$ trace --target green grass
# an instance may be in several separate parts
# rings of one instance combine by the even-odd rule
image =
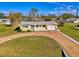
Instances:
[[[27,37],[17,38],[13,40],[11,40],[0,45],[0,56],[37,56],[35,57],[39,56],[43,56],[41,57],[45,56],[49,56],[47,57],[52,56],[57,57],[58,55],[58,57],[62,56],[62,53],[60,48],[56,41],[55,41],[52,39],[47,37],[39,36],[29,36]]]
[[[15,32],[11,26],[7,26],[0,24],[0,37],[3,36],[14,34],[16,33],[16,30]]]
[[[61,31],[71,37],[78,41],[79,41],[79,30],[74,29],[74,25],[75,26],[78,24],[70,23],[65,23],[64,27],[58,27],[60,30]]]

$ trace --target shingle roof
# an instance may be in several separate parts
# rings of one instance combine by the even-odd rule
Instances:
[[[22,21],[20,25],[49,25],[58,24],[56,22],[52,21],[47,21],[39,22],[27,21]]]

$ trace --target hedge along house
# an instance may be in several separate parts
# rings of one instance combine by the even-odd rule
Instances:
[[[34,31],[46,31],[53,30],[51,31],[57,30],[57,23],[53,21],[45,21],[41,22],[43,21],[38,22],[28,21],[22,21],[20,25],[20,29],[23,31],[29,31],[27,30]]]

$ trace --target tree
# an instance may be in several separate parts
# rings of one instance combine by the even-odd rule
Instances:
[[[18,13],[10,12],[8,18],[9,16],[9,18],[11,21],[12,25],[14,28],[14,29],[19,26],[20,23],[23,18],[23,15],[20,13]]]
[[[42,18],[46,20],[44,21],[51,21],[52,19],[52,17],[44,15],[41,15]]]
[[[4,18],[4,14],[2,13],[0,13],[0,17],[1,19]]]
[[[65,19],[75,17],[74,15],[66,13],[65,13],[61,15],[61,18]]]
[[[39,11],[35,8],[32,8],[30,11],[31,16],[37,16],[38,12]]]
[[[47,15],[52,18],[57,18],[57,16],[52,14]]]
[[[29,17],[31,18],[31,21],[36,21],[36,17],[38,17],[38,10],[36,8],[32,8],[29,13]]]

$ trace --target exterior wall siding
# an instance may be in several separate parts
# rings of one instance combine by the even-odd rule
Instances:
[[[24,31],[32,30],[30,26],[26,27],[22,26],[20,26],[20,28],[23,32]]]
[[[54,25],[48,25],[47,28],[47,30],[56,30],[56,26]]]
[[[37,28],[33,29],[36,31],[46,31],[47,29],[43,27],[39,27]]]
[[[20,29],[23,31],[29,31],[27,30],[36,31],[45,31],[52,30],[56,30],[56,25],[46,25],[46,27],[38,27],[34,26],[34,28],[31,28],[31,26],[29,24],[28,27],[20,26]]]
[[[7,25],[11,25],[11,23],[10,19],[0,19],[0,22],[3,24]]]

